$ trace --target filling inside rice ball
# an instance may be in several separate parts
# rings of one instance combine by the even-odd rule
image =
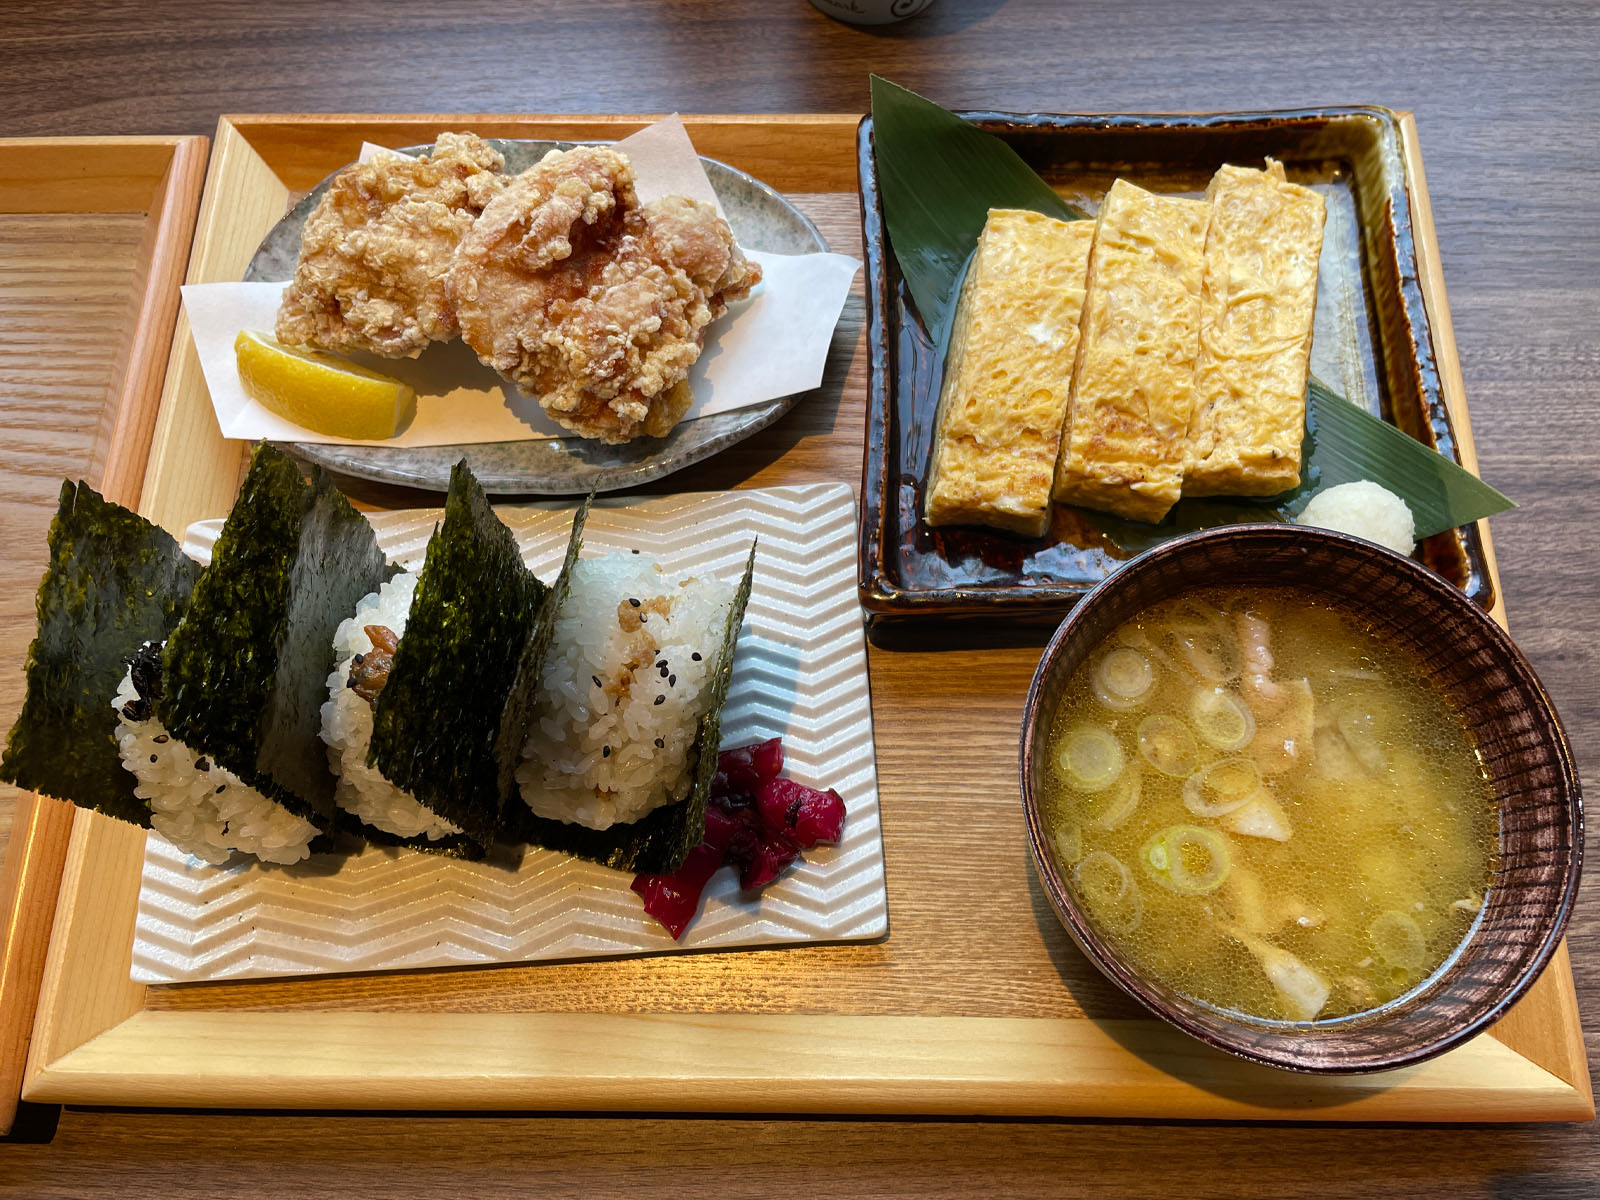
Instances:
[[[307,859],[317,828],[204,756],[196,756],[189,747],[169,734],[153,710],[161,687],[160,644],[146,643],[132,659],[112,703],[118,714],[117,741],[122,762],[139,780],[134,793],[151,804],[151,827],[178,848],[216,866],[226,862],[234,851],[245,851],[265,862],[287,865]]]
[[[400,838],[437,840],[463,832],[458,826],[433,813],[409,793],[397,787],[366,761],[374,726],[374,708],[405,627],[420,574],[407,572],[398,574],[359,602],[355,614],[340,624],[333,639],[337,664],[326,680],[330,699],[321,706],[322,738],[327,745],[330,767],[338,778],[335,802],[370,826]]]
[[[699,720],[709,706],[715,669],[736,587],[709,577],[669,574],[636,553],[581,560],[574,566],[541,677],[536,708],[517,775],[523,799],[536,815],[599,830],[638,820],[656,808],[685,799],[692,783],[695,764],[692,751]]]

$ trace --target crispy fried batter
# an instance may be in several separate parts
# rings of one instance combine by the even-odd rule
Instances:
[[[430,155],[414,160],[390,155],[341,171],[305,225],[298,267],[277,315],[277,337],[285,343],[343,351],[366,350],[389,358],[414,357],[431,341],[451,339],[459,330],[442,281],[459,241],[504,183],[502,156],[474,134],[441,133]]]
[[[613,443],[669,433],[693,400],[685,380],[703,346],[706,326],[760,281],[760,267],[744,259],[725,220],[710,206],[676,195],[640,207],[634,190],[632,169],[625,155],[603,147],[556,151],[509,183],[461,242],[447,282],[464,338],[484,362],[532,395],[556,421],[579,434]]]

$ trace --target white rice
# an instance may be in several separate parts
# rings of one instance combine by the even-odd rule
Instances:
[[[265,862],[288,865],[309,857],[309,844],[317,834],[315,826],[243,782],[235,774],[206,759],[203,767],[188,746],[169,735],[157,717],[135,722],[122,713],[123,706],[139,697],[130,672],[125,673],[112,705],[118,710],[118,744],[122,762],[139,779],[134,793],[152,805],[152,827],[176,847],[216,866],[225,863],[234,851],[245,851]]]
[[[374,725],[372,705],[346,684],[353,658],[373,651],[373,643],[365,632],[365,625],[383,625],[398,635],[403,635],[419,575],[402,572],[359,601],[354,615],[339,624],[333,643],[337,664],[327,680],[330,699],[321,706],[322,738],[328,746],[329,765],[338,778],[335,802],[370,826],[403,838],[427,837],[431,841],[462,832],[460,828],[429,810],[407,792],[393,785],[376,769],[365,763]]]
[[[684,799],[692,779],[691,750],[699,719],[706,710],[727,616],[737,588],[714,579],[670,575],[639,555],[618,554],[577,563],[542,672],[537,703],[517,775],[523,798],[537,815],[599,829],[637,820],[659,806]]]

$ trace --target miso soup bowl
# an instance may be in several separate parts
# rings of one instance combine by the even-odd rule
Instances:
[[[1205,531],[1166,543],[1129,563],[1088,594],[1056,630],[1037,668],[1027,698],[1020,745],[1021,788],[1033,860],[1044,889],[1073,939],[1100,971],[1156,1015],[1209,1045],[1255,1062],[1302,1072],[1351,1073],[1389,1070],[1438,1055],[1492,1025],[1533,984],[1559,945],[1579,882],[1583,836],[1580,786],[1562,726],[1538,677],[1499,624],[1428,568],[1384,548],[1343,534],[1291,525],[1248,525]],[[1051,849],[1038,806],[1049,765],[1048,740],[1066,684],[1078,666],[1118,625],[1157,602],[1197,588],[1288,585],[1312,591],[1360,619],[1386,639],[1407,645],[1464,715],[1475,736],[1499,809],[1498,849],[1482,913],[1465,942],[1440,969],[1410,992],[1378,1008],[1350,1016],[1305,1022],[1257,1019],[1191,999],[1147,975],[1095,930]]]

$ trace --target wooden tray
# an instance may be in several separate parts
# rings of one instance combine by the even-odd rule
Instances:
[[[0,140],[0,373],[6,381],[5,462],[0,468],[0,506],[5,513],[0,571],[4,608],[0,660],[4,676],[0,724],[8,727],[22,701],[22,666],[32,631],[32,594],[46,559],[45,536],[62,476],[83,477],[121,503],[137,504],[203,177],[207,139],[198,137],[26,139]],[[7,790],[15,805],[0,886],[0,910],[9,916],[0,939],[0,1134],[8,1130],[13,1118],[72,815],[72,807]]]
[[[1564,949],[1525,1002],[1491,1034],[1425,1066],[1386,1076],[1317,1081],[1249,1065],[1216,1053],[1146,1018],[1074,951],[1031,875],[1016,787],[1017,713],[1040,643],[954,651],[933,643],[870,653],[892,935],[880,943],[518,967],[144,988],[127,978],[143,833],[79,813],[62,883],[25,1093],[27,1099],[97,1104],[292,1107],[665,1110],[689,1112],[925,1113],[1364,1120],[1581,1120],[1593,1114],[1570,971]],[[353,156],[361,140],[414,145],[449,127],[508,137],[611,138],[629,133],[649,118],[451,117],[239,117],[220,122],[189,278],[236,279],[261,235],[295,195]],[[672,480],[675,490],[853,477],[860,461],[866,376],[860,293],[846,309],[843,341],[820,396],[740,447]],[[787,191],[841,251],[859,247],[853,152],[855,117],[689,117],[697,148]],[[181,319],[142,498],[143,511],[172,530],[227,510],[247,449],[219,438]],[[1433,290],[1435,336],[1456,397],[1461,391],[1441,288]],[[1432,276],[1438,271],[1424,196],[1417,208]],[[418,497],[367,490],[357,497],[398,507]]]

